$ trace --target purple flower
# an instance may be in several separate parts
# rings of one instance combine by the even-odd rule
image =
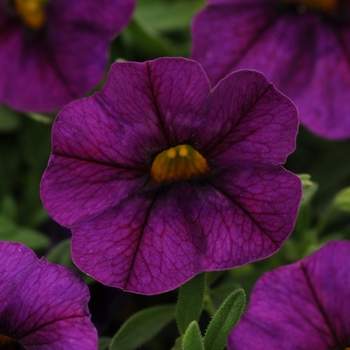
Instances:
[[[252,68],[263,72],[279,89],[293,100],[299,110],[301,123],[317,135],[332,139],[350,138],[350,1],[336,0],[208,0],[209,4],[194,20],[192,29],[193,41],[192,58],[200,62],[206,71],[212,83],[216,83],[232,71],[244,68]]]
[[[90,320],[90,316],[87,304],[89,300],[89,292],[87,287],[81,279],[72,271],[65,267],[47,262],[44,258],[38,259],[32,250],[23,245],[18,243],[0,242],[0,348],[4,349],[49,350],[71,350],[75,349],[90,350],[97,350],[97,333]]]
[[[51,216],[60,223],[72,229],[72,257],[77,266],[103,283],[137,293],[152,294],[164,292],[175,288],[202,271],[226,269],[269,256],[280,248],[293,229],[301,196],[300,179],[280,166],[294,149],[298,123],[297,112],[291,101],[275,89],[262,74],[254,71],[240,71],[227,77],[211,91],[208,79],[199,63],[181,58],[166,58],[142,63],[117,63],[113,65],[104,88],[93,96],[73,103],[62,110],[55,122],[52,135],[53,149],[41,186],[43,203]]]
[[[2,0],[0,7],[0,64],[1,68],[0,91],[0,104],[6,104],[18,110],[43,112],[57,109],[87,93],[97,85],[104,75],[108,60],[108,49],[112,40],[127,24],[133,11],[135,0],[6,0]]]
[[[229,337],[227,348],[237,350],[244,349],[284,349],[288,350],[311,349],[325,350],[332,349],[350,349],[350,324],[349,320],[350,300],[350,241],[332,241],[309,257],[291,265],[281,267],[262,276],[253,289],[248,310],[244,315]]]

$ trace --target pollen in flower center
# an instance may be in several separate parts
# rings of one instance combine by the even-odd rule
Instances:
[[[303,5],[308,8],[315,10],[331,13],[337,10],[338,6],[338,0],[282,0],[286,3],[292,3],[300,5]]]
[[[188,179],[202,176],[209,171],[209,166],[205,158],[197,151],[189,145],[180,145],[168,149],[158,154],[153,163],[151,169],[151,178],[156,182],[165,182]]]
[[[6,349],[8,348],[20,350],[24,349],[16,340],[12,338],[2,334],[0,334],[0,349]]]
[[[46,7],[48,0],[13,0],[14,7],[17,13],[24,23],[27,26],[32,29],[37,30],[41,29],[44,25],[46,21]]]

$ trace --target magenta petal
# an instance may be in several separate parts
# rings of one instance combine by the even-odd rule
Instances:
[[[297,215],[301,191],[299,179],[293,174],[287,171],[283,167],[260,164],[255,164],[248,162],[241,162],[229,168],[225,169],[208,181],[217,191],[231,203],[229,208],[226,203],[224,207],[227,211],[227,219],[233,220],[230,224],[226,223],[227,230],[232,236],[232,253],[236,252],[242,261],[236,265],[242,265],[244,260],[251,261],[266,257],[278,250],[294,227],[294,219]],[[213,239],[210,245],[214,252],[217,240]],[[218,210],[218,215],[224,211]]]
[[[107,66],[109,45],[113,39],[129,22],[136,0],[73,0],[68,3],[63,0],[51,0],[47,6],[47,21],[44,27],[37,32],[25,26],[20,20],[9,4],[3,3],[0,8],[0,61],[2,69],[2,74],[0,86],[0,102],[19,110],[44,112],[57,109],[74,100],[83,96],[92,90],[103,77]]]
[[[100,103],[108,107],[106,113],[119,117],[115,122],[120,129],[119,134],[124,136],[125,132],[133,133],[133,149],[125,149],[124,154],[134,155],[145,150],[148,154],[154,151],[159,152],[159,147],[168,148],[188,141],[197,130],[201,128],[203,113],[204,103],[210,91],[210,85],[208,79],[203,73],[202,67],[196,62],[180,58],[160,59],[143,63],[121,63],[112,67],[105,87],[98,96]],[[147,138],[147,145],[140,146],[140,142]],[[156,135],[159,139],[156,144],[153,140]],[[143,115],[143,123],[139,122]],[[124,145],[130,147],[130,143]],[[123,143],[120,147],[124,147]]]
[[[231,334],[228,341],[229,349],[235,349],[261,348],[294,350],[299,349],[346,349],[350,344],[350,325],[348,321],[348,311],[350,307],[349,295],[350,291],[350,241],[335,241],[327,244],[317,252],[305,259],[293,264],[279,268],[262,276],[255,286],[251,296],[249,308]]]
[[[280,168],[261,166],[255,169],[254,165],[238,164],[237,169],[218,176],[220,180],[212,180],[192,182],[182,182],[147,194],[147,197],[131,196],[119,205],[99,216],[77,226],[73,226],[73,261],[85,272],[97,277],[100,282],[134,292],[145,294],[153,294],[157,290],[167,291],[175,288],[196,274],[205,271],[225,269],[269,256],[279,248],[293,228],[300,198],[300,182],[296,176]]]
[[[191,142],[194,135],[202,132],[202,124],[206,121],[203,120],[204,106],[205,101],[210,91],[210,83],[201,66],[194,61],[174,58],[173,60],[164,60],[154,61],[149,63],[149,75],[154,97],[154,102],[157,107],[157,112],[161,120],[164,131],[169,140],[170,146],[175,146],[182,143]]]
[[[0,242],[0,332],[14,339],[26,349],[31,350],[60,350],[83,349],[88,350],[97,349],[97,333],[90,320],[90,316],[87,304],[89,300],[89,292],[87,287],[81,279],[72,271],[64,267],[47,262],[44,258],[39,260],[32,251],[25,246],[17,243]]]
[[[105,87],[93,96],[73,103],[63,109],[56,119],[53,129],[53,151],[41,185],[41,195],[45,208],[54,219],[72,229],[72,257],[78,267],[103,283],[137,293],[150,294],[161,293],[177,287],[199,272],[234,267],[269,255],[278,250],[293,229],[302,193],[300,179],[282,168],[281,164],[294,149],[298,123],[297,112],[292,102],[273,87],[262,74],[254,71],[243,71],[230,75],[211,91],[204,71],[196,62],[180,58],[165,58],[143,63],[117,63],[112,66]],[[208,164],[208,171],[198,178],[168,182],[156,182],[151,175],[152,164],[156,156],[163,151],[182,144],[190,145],[204,156]]]
[[[49,196],[45,204],[49,213],[56,220],[62,224],[69,226],[74,225],[81,221],[98,215],[110,207],[116,206],[121,201],[128,196],[142,187],[145,180],[143,179],[144,173],[133,169],[125,169],[97,162],[93,163],[77,158],[71,158],[57,155],[53,155],[50,160],[50,172],[42,183],[41,188],[42,192],[50,191],[55,196]],[[63,213],[59,209],[64,201],[66,204],[66,209]]]
[[[105,211],[99,215],[83,222],[72,227],[73,238],[72,241],[72,258],[76,265],[82,270],[93,276],[102,283],[123,289],[142,293],[144,288],[141,284],[133,289],[129,288],[129,276],[132,272],[135,258],[138,254],[142,254],[142,250],[139,247],[144,232],[148,214],[154,198],[151,193],[149,196],[142,196],[132,195],[124,200],[120,204]],[[150,271],[141,278],[150,279]],[[157,259],[156,254],[153,258]],[[85,249],[81,249],[83,245]]]
[[[284,163],[287,156],[296,148],[294,132],[298,127],[297,112],[293,103],[280,93],[272,84],[267,81],[265,76],[254,71],[243,70],[232,74],[221,81],[213,90],[209,97],[208,120],[216,120],[216,123],[206,130],[205,144],[201,150],[202,154],[212,158],[215,163],[226,164],[244,160],[261,161],[275,163]]]
[[[305,14],[301,15],[289,8],[283,8],[283,2],[259,0],[254,1],[230,0],[213,0],[209,6],[197,15],[193,22],[192,30],[193,36],[193,47],[191,57],[202,64],[212,83],[216,83],[229,73],[241,68],[249,68],[261,71],[284,93],[291,98],[299,110],[301,123],[314,133],[327,138],[338,139],[350,137],[350,102],[348,98],[350,89],[349,80],[350,74],[348,42],[350,31],[349,23],[336,18],[329,20],[320,20],[320,16],[310,10]],[[344,14],[339,14],[339,18],[350,13],[344,2]]]
[[[275,1],[258,0],[252,3],[247,1],[241,1],[227,0],[223,3],[217,0],[213,5],[208,6],[195,17],[192,24],[192,32],[193,40],[191,57],[201,63],[213,85],[219,81],[228,74],[234,71],[250,47],[258,43],[260,38],[275,22],[275,10],[273,4],[268,4]],[[258,69],[253,66],[250,67],[246,65],[244,68],[251,68]],[[263,74],[268,74],[263,69]]]

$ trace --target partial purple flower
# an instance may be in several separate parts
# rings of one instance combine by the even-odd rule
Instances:
[[[154,294],[174,289],[202,271],[226,269],[267,257],[278,250],[293,229],[301,196],[300,179],[280,166],[294,149],[298,123],[296,108],[290,100],[276,90],[261,73],[241,70],[222,80],[212,91],[207,77],[199,63],[181,58],[165,58],[143,63],[117,63],[112,66],[105,87],[94,96],[74,102],[62,110],[55,122],[52,135],[53,149],[41,186],[41,194],[44,205],[51,216],[61,224],[72,228],[72,257],[78,267],[104,284],[143,294]]]
[[[18,243],[0,242],[0,349],[53,350],[70,350],[74,349],[91,350],[97,350],[97,332],[90,320],[90,314],[88,308],[89,292],[87,287],[80,277],[68,268],[47,262],[44,258],[38,259],[33,251],[23,245]]]
[[[350,324],[349,320],[350,300],[350,241],[334,241],[327,244],[314,254],[296,263],[281,267],[262,276],[253,289],[248,310],[244,315],[229,337],[228,348],[233,350],[260,349],[281,350],[316,349],[320,350],[339,349],[345,350],[350,348]]]
[[[18,110],[45,112],[55,110],[78,98],[83,96],[94,88],[102,79],[107,67],[109,46],[112,40],[126,25],[130,19],[136,0],[2,0],[0,7],[0,64],[1,68],[0,91],[0,104],[5,104]]]
[[[299,110],[301,123],[314,133],[320,136],[331,139],[350,138],[350,1],[338,0],[208,0],[209,5],[195,17],[192,28],[193,42],[191,57],[201,63],[208,75],[211,82],[215,84],[229,73],[237,69],[250,68],[262,71],[279,89],[293,100]]]

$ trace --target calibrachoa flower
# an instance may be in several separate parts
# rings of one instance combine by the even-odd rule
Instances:
[[[279,89],[293,100],[299,110],[301,123],[317,135],[332,139],[350,138],[350,58],[349,54],[350,40],[350,2],[339,0],[207,0],[209,4],[194,20],[192,29],[193,37],[193,48],[191,57],[202,64],[212,82],[216,83],[230,72],[243,68],[252,68],[263,72]]]
[[[261,73],[253,71],[240,71],[229,76],[212,90],[207,77],[198,63],[181,58],[165,58],[143,63],[117,63],[112,66],[105,87],[92,97],[74,102],[62,110],[55,122],[52,135],[53,149],[41,186],[41,194],[45,207],[54,219],[72,229],[72,257],[78,267],[103,283],[137,293],[151,294],[165,292],[178,286],[202,271],[226,269],[268,256],[277,251],[293,229],[301,196],[301,184],[297,177],[283,168],[281,164],[294,149],[298,123],[297,112],[290,100],[276,90]]]
[[[284,349],[288,350],[309,349],[327,350],[332,349],[350,350],[350,325],[349,321],[350,299],[350,241],[335,241],[328,244],[309,257],[291,265],[281,267],[262,276],[253,289],[248,310],[244,315],[229,337],[228,348],[233,350],[248,349]]]
[[[108,49],[112,40],[126,25],[130,19],[136,0],[2,0],[0,7],[0,64],[1,68],[0,91],[0,104],[6,104],[16,109],[26,111],[49,111],[57,109],[87,93],[97,85],[104,75],[108,59]]]
[[[23,245],[18,243],[0,242],[0,349],[52,350],[71,350],[75,349],[92,350],[97,350],[97,333],[90,320],[90,316],[87,304],[89,300],[89,292],[87,287],[78,275],[67,268],[48,262],[44,258],[38,259],[32,250]]]

